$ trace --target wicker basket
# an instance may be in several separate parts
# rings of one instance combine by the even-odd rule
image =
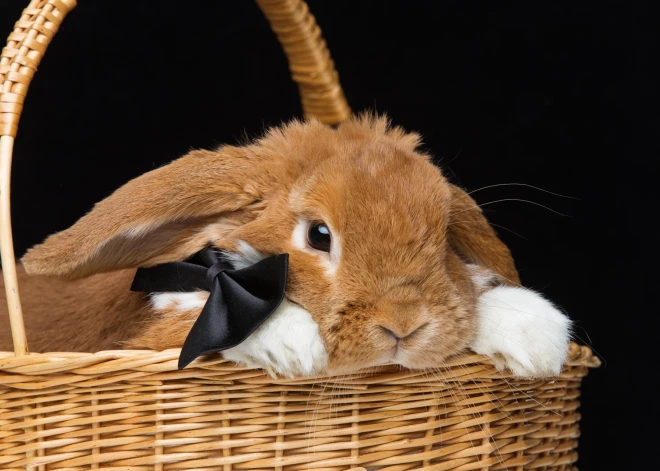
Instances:
[[[0,61],[1,248],[15,353],[0,353],[0,469],[76,470],[97,469],[130,471],[195,469],[338,470],[369,468],[389,470],[474,470],[521,469],[571,470],[577,458],[579,386],[588,369],[599,364],[588,348],[572,344],[568,363],[560,377],[550,381],[518,380],[496,371],[487,358],[468,354],[451,359],[446,366],[435,371],[404,371],[391,365],[347,376],[274,381],[259,370],[245,370],[218,358],[199,361],[186,370],[177,371],[178,351],[108,351],[90,354],[72,353],[28,354],[18,293],[9,214],[9,187],[13,143],[27,88],[48,45],[67,13],[75,6],[75,0],[32,0],[10,35]],[[293,78],[299,84],[304,111],[328,123],[341,122],[350,112],[319,29],[302,0],[258,0],[288,57]]]

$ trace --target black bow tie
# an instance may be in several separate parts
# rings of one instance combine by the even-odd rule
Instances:
[[[230,264],[223,261],[216,250],[208,248],[199,252],[187,261],[167,263],[149,268],[138,268],[130,290],[145,292],[193,292],[199,290],[210,291],[210,296],[184,342],[177,366],[182,369],[202,354],[216,352],[231,348],[241,343],[261,325],[276,309],[284,299],[288,268],[288,254],[282,254],[269,257],[244,269],[234,270]]]

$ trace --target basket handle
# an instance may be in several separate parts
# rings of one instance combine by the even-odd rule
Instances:
[[[11,167],[13,152],[13,146],[24,101],[30,83],[49,44],[65,17],[76,5],[76,0],[31,0],[16,24],[0,57],[0,253],[15,354],[19,356],[27,354],[27,343],[18,287],[11,226],[10,199]],[[351,111],[346,101],[331,57],[314,18],[303,0],[256,0],[269,22],[287,56],[292,77],[299,87],[304,115],[315,117],[327,124],[336,124],[346,119]]]

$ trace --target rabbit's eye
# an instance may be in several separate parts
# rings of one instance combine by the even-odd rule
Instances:
[[[312,223],[308,230],[307,241],[310,247],[320,251],[329,252],[331,247],[331,234],[328,226],[323,223]]]

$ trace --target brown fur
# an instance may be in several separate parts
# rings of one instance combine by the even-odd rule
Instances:
[[[49,277],[27,275],[22,266],[18,266],[18,278],[29,348],[34,352],[71,351],[86,352],[119,349],[122,341],[138,335],[150,313],[144,295],[128,291],[136,270],[122,270],[110,273],[94,275],[81,280],[70,281]],[[4,301],[4,285],[1,279],[3,297],[0,312],[0,351],[9,351],[13,350],[6,305]]]
[[[240,239],[265,254],[290,253],[290,267],[287,297],[309,311],[318,323],[330,357],[330,369],[335,371],[374,364],[388,359],[419,367],[436,365],[465,346],[475,331],[473,311],[477,294],[465,261],[487,267],[513,284],[519,280],[509,252],[492,230],[471,197],[448,183],[428,157],[416,151],[420,137],[389,126],[385,119],[365,116],[351,120],[334,130],[314,121],[293,123],[270,131],[263,139],[244,147],[224,147],[214,151],[195,151],[169,165],[139,177],[115,192],[69,229],[54,235],[28,252],[23,260],[29,273],[74,278],[110,271],[183,259],[212,242],[218,248],[233,250]],[[175,316],[160,312],[144,323],[143,307],[125,285],[86,281],[112,275],[97,275],[74,284],[60,285],[61,297],[57,310],[26,308],[27,318],[37,316],[42,322],[28,321],[60,331],[50,344],[44,341],[37,345],[70,350],[67,341],[97,350],[119,340],[127,340],[130,346],[161,349],[180,346],[197,312]],[[331,277],[316,253],[295,249],[290,236],[299,219],[326,221],[342,248],[341,262]],[[400,357],[391,358],[394,342],[387,330],[403,335],[414,332],[403,340]],[[29,287],[23,296],[38,304],[40,290]],[[87,325],[103,324],[105,328],[77,328],[74,319]]]
[[[175,305],[159,311],[150,321],[145,323],[143,328],[134,336],[126,337],[128,340],[125,344],[128,348],[137,349],[151,349],[159,351],[171,348],[178,348],[182,346],[192,326],[199,315],[199,310],[178,310]]]
[[[481,210],[470,196],[456,186],[451,185],[452,201],[451,213],[448,233],[450,245],[468,261],[487,268],[498,274],[502,283],[513,285],[520,285],[520,280],[509,250],[498,238],[494,230],[487,222]]]

